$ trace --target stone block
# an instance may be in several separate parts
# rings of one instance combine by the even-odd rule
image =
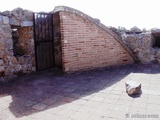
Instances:
[[[4,50],[5,48],[5,46],[0,43],[0,50]]]
[[[4,36],[10,38],[12,37],[11,33],[3,33]]]
[[[1,14],[0,17],[0,25],[1,27],[3,22],[2,19],[3,21]]]
[[[130,29],[130,31],[134,33],[136,33],[141,32],[141,28],[140,30],[139,28],[135,26]]]
[[[5,24],[9,24],[9,18],[5,16],[3,16],[3,23]]]
[[[4,54],[4,51],[0,50],[0,58],[3,58]]]
[[[23,66],[22,66],[18,64],[15,66],[14,65],[15,72],[18,72],[23,70],[24,69]]]
[[[20,21],[18,20],[14,17],[12,17],[12,19],[11,17],[9,21],[11,25],[21,26],[20,25]]]
[[[20,26],[27,27],[33,26],[33,22],[31,21],[22,21],[21,24],[22,25]]]
[[[128,81],[125,83],[126,89],[126,93],[129,95],[135,95],[140,94],[141,90],[141,84],[135,81]]]
[[[0,72],[3,72],[4,70],[4,66],[0,66]]]
[[[12,33],[12,30],[9,23],[8,25],[10,26],[5,25],[7,26],[3,27],[4,32],[11,33]]]
[[[14,64],[17,64],[17,59],[14,57],[9,56],[7,57],[8,61],[9,61]]]
[[[19,57],[18,59],[18,63],[21,64],[25,64],[25,62],[26,62],[24,57]]]
[[[15,9],[11,11],[11,15],[12,14],[17,17],[24,15],[23,14],[23,9],[19,7],[17,8],[15,8]]]
[[[1,58],[0,61],[0,66],[4,65],[4,62]]]
[[[7,55],[12,56],[14,55],[13,50],[8,50],[8,48],[6,48],[5,51]]]
[[[3,15],[6,16],[11,16],[11,12],[7,10],[7,11],[2,12]]]
[[[25,16],[25,20],[29,20],[32,21],[33,19],[33,12],[31,11],[25,10],[23,11]]]
[[[13,74],[13,73],[10,68],[6,68],[5,71],[5,76],[8,76]]]

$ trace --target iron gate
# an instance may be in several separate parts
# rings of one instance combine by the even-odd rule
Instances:
[[[35,48],[36,64],[36,68],[38,71],[48,69],[54,67],[54,47],[53,30],[53,16],[52,14],[42,13],[34,13],[34,32]]]

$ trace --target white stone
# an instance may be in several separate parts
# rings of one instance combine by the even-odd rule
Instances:
[[[126,89],[126,93],[129,95],[135,95],[140,93],[141,91],[141,84],[135,81],[128,81],[125,83]]]

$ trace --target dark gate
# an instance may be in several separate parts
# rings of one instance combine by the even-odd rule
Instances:
[[[53,30],[53,16],[52,14],[42,13],[34,13],[34,31],[35,47],[36,63],[36,68],[39,72],[39,70],[43,70],[48,69],[54,67],[54,47]]]

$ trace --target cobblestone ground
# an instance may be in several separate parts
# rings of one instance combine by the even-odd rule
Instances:
[[[54,74],[54,72],[48,71],[22,76],[24,77],[18,77],[16,81],[11,84],[4,85],[0,87],[0,120],[126,120],[133,120],[137,119],[148,120],[160,120],[160,65],[129,65],[125,66],[110,68],[106,68],[83,72],[80,72],[72,74]],[[125,81],[132,80],[139,81],[142,85],[142,94],[138,96],[132,97],[128,96],[125,91]]]

